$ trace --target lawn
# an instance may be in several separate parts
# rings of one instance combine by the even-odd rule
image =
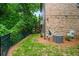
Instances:
[[[36,40],[39,36],[39,34],[33,34],[31,35],[27,38],[26,36],[25,41],[22,42],[16,49],[13,53],[12,55],[15,56],[64,56],[65,55],[70,56],[74,56],[79,55],[79,45],[75,46],[76,47],[71,47],[63,48],[63,49],[58,46],[52,45],[45,44],[47,45],[40,43],[39,44],[37,40]]]

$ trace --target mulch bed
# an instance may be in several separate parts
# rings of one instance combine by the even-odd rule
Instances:
[[[74,39],[70,41],[68,41],[64,39],[63,43],[61,43],[59,44],[54,42],[53,39],[49,39],[51,40],[45,38],[44,40],[44,37],[41,37],[36,40],[40,43],[47,44],[49,44],[59,46],[62,48],[69,47],[73,47],[79,45],[79,39]]]

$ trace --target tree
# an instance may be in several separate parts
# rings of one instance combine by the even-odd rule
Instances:
[[[4,35],[6,33],[12,33],[10,35],[10,36],[12,44],[13,44],[19,41],[23,38],[23,34],[22,32],[23,30],[25,34],[25,32],[28,33],[34,33],[36,32],[32,31],[36,29],[39,22],[36,16],[35,14],[34,16],[34,12],[38,11],[40,8],[39,9],[40,5],[41,4],[35,4],[29,3],[31,4],[26,3],[20,4],[21,3],[17,3],[15,4],[0,4],[0,22],[2,30],[1,28],[0,31],[0,32],[3,36],[3,31],[4,33],[3,28],[5,31]],[[5,29],[4,27],[5,25]],[[8,31],[9,29],[9,32]]]
[[[37,18],[34,14],[33,16],[34,12],[35,12],[39,10],[40,8],[39,9],[40,5],[41,4],[20,4],[19,11],[20,9],[20,13],[22,13],[23,19],[25,23],[26,27],[25,29],[29,32],[32,33],[32,32],[34,28],[35,24],[38,24],[36,23],[38,19]]]
[[[16,26],[17,23],[22,20],[24,21],[22,24],[24,23],[25,24],[24,29],[27,29],[27,31],[32,32],[33,28],[37,21],[37,18],[34,14],[34,12],[38,11],[40,8],[39,9],[40,5],[41,4],[37,4],[29,3],[31,4],[27,3],[23,3],[23,4],[20,3],[16,4],[18,3],[14,4],[9,4],[5,3],[7,4],[3,3],[5,4],[0,4],[0,11],[1,11],[0,15],[1,15],[0,19],[0,23],[4,25],[9,29],[10,29],[15,26]],[[4,20],[4,21],[3,22],[3,20]]]

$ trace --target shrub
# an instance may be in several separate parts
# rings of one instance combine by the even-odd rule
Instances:
[[[5,35],[9,33],[9,31],[4,25],[0,24],[0,36],[1,36]]]
[[[20,21],[10,30],[11,36],[11,40],[13,45],[14,44],[21,40],[23,37],[22,33],[22,29],[23,29],[25,25],[24,26],[24,21],[20,20],[22,21]]]
[[[74,38],[70,36],[66,36],[65,39],[68,41],[70,41]]]

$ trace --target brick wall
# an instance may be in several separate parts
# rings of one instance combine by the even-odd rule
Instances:
[[[79,8],[77,8],[77,4],[69,3],[71,4],[67,3],[64,4],[60,3],[62,4],[59,3],[55,4],[57,3],[50,4],[52,3],[47,4],[49,3],[45,4],[45,17],[46,15],[45,20],[46,23],[45,26],[46,31],[45,29],[46,33],[47,34],[48,34],[48,30],[50,30],[52,32],[52,36],[53,35],[57,33],[61,33],[60,34],[66,35],[67,32],[72,29],[77,32],[79,32]]]

